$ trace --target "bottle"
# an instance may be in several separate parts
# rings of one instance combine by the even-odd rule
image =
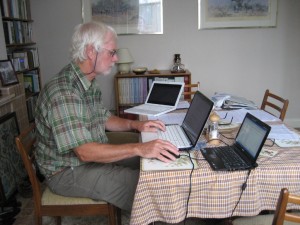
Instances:
[[[171,70],[171,71],[175,73],[178,72],[185,72],[184,66],[185,65],[181,63],[181,61],[180,54],[175,54],[174,57],[174,64]]]
[[[208,131],[208,138],[209,144],[215,145],[219,145],[220,141],[219,140],[219,135],[218,126],[220,118],[214,111],[210,116],[209,118]]]

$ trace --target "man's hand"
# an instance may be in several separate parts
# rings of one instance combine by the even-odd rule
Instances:
[[[141,132],[143,131],[146,132],[157,132],[157,130],[165,131],[165,125],[162,121],[158,120],[150,120],[146,121],[133,121],[133,124],[132,124],[135,129]]]
[[[141,143],[139,147],[139,154],[141,157],[148,158],[155,158],[167,163],[173,161],[177,160],[176,159],[172,153],[179,156],[179,152],[178,148],[171,143],[160,139],[159,139],[154,140],[149,142]]]

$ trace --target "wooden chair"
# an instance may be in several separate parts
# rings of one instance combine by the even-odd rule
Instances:
[[[274,214],[262,215],[260,215],[252,217],[244,217],[238,218],[233,221],[233,225],[265,225],[269,224],[276,225],[293,225],[296,223],[300,223],[300,214],[298,210],[298,212],[292,211],[287,211],[287,207],[288,203],[300,205],[300,196],[298,195],[290,194],[287,188],[282,188],[278,199],[276,209]]]
[[[43,191],[41,184],[36,174],[34,163],[35,160],[33,152],[34,152],[34,146],[36,141],[35,132],[35,123],[25,130],[18,136],[15,139],[17,147],[20,153],[32,185],[35,215],[35,225],[42,225],[42,216],[51,216],[56,217],[56,224],[61,225],[61,216],[86,216],[97,215],[108,216],[108,225],[114,225],[117,223],[121,225],[120,211],[114,206],[104,201],[95,201],[89,198],[67,197],[55,194],[47,188]]]
[[[277,205],[273,220],[272,225],[278,225],[289,224],[283,221],[289,221],[295,223],[300,223],[300,214],[297,214],[290,212],[287,211],[287,205],[288,203],[300,205],[300,196],[298,195],[290,194],[287,188],[283,188],[280,193],[280,194]]]
[[[289,102],[289,100],[281,97],[270,92],[268,88],[265,92],[265,94],[261,105],[261,109],[266,111],[277,117],[283,121],[285,117]]]
[[[185,84],[184,89],[183,95],[185,100],[189,102],[191,102],[191,101],[193,97],[197,90],[198,92],[200,88],[200,82],[196,82],[198,83],[190,84]]]

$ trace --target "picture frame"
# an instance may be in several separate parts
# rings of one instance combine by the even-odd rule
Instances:
[[[214,0],[198,0],[198,29],[209,29],[232,28],[251,28],[272,27],[276,27],[277,19],[277,0],[226,0],[222,1]]]
[[[116,1],[112,0],[82,0],[82,16],[83,22],[96,21],[100,21],[114,28],[117,34],[125,35],[128,34],[163,34],[163,0],[120,0]]]
[[[20,132],[17,119],[16,112],[12,112],[4,115],[0,117],[0,156],[1,160],[0,167],[0,174],[2,185],[3,185],[2,190],[5,193],[2,193],[2,199],[3,196],[7,199],[14,194],[16,190],[18,185],[27,175],[25,168],[24,168],[22,159],[17,149],[15,141],[15,137],[19,135]]]
[[[0,60],[0,79],[2,83],[3,86],[6,86],[19,83],[18,79],[11,61],[9,60]]]

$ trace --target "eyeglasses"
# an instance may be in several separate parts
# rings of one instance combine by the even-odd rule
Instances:
[[[107,50],[112,58],[113,57],[116,55],[117,51],[116,49],[110,50],[105,48],[101,48]]]
[[[271,138],[267,138],[265,144],[264,142],[264,146],[269,147],[273,147],[275,143],[275,139]],[[267,143],[267,142],[271,142],[272,143]]]
[[[224,122],[224,121],[219,123],[219,125],[228,125],[232,124],[233,118],[232,116],[230,122]],[[226,119],[226,118],[228,114],[227,112],[223,118],[221,118],[222,120]]]

